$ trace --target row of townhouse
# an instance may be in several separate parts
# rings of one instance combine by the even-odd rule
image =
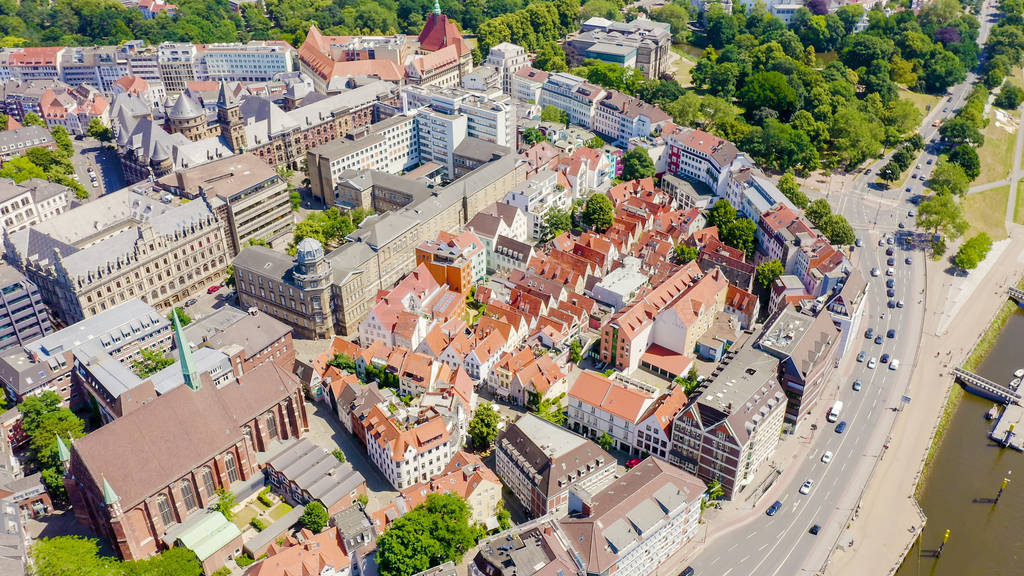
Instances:
[[[114,83],[124,76],[140,77],[148,81],[160,80],[172,94],[184,90],[186,82],[197,80],[254,82],[272,80],[276,75],[294,71],[295,50],[285,41],[252,41],[245,43],[198,44],[166,42],[153,47],[137,40],[115,46],[10,48],[0,51],[0,81],[59,80],[71,85],[87,84],[109,94]]]

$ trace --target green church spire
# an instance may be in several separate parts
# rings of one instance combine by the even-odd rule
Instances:
[[[440,10],[439,0],[434,0],[433,13],[437,15],[441,15],[441,8]]]
[[[186,385],[193,390],[198,390],[200,385],[200,381],[191,352],[190,346],[185,339],[182,327],[176,310],[173,309],[171,314],[174,326],[175,338],[178,346],[179,352],[180,367],[184,376],[184,380]]]
[[[104,501],[106,505],[112,505],[116,503],[120,500],[119,496],[116,494],[104,476],[102,480],[103,484],[103,491]]]
[[[58,453],[60,462],[64,463],[70,460],[70,452],[67,446],[58,435],[56,439]]]

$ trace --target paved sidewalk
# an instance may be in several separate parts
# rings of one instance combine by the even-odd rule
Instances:
[[[909,394],[913,399],[900,415],[894,428],[889,457],[882,460],[870,481],[860,505],[861,515],[854,520],[848,532],[855,545],[851,548],[837,548],[825,573],[839,576],[884,575],[895,571],[921,527],[921,514],[913,496],[921,468],[949,390],[954,383],[950,376],[950,367],[959,365],[986,329],[995,313],[1005,301],[1004,287],[1015,283],[1024,272],[1024,229],[1011,225],[1008,245],[981,281],[977,282],[963,298],[965,302],[951,325],[957,327],[944,336],[935,336],[942,322],[941,312],[949,303],[949,277],[944,273],[945,262],[929,262],[926,314],[919,361],[911,381]]]

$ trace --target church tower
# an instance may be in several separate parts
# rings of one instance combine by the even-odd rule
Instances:
[[[225,82],[221,81],[217,104],[217,115],[222,137],[226,140],[234,153],[239,154],[245,151],[245,132],[240,102],[227,87]]]

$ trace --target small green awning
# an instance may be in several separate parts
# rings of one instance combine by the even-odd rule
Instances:
[[[225,517],[221,512],[212,510],[205,510],[195,514],[199,518],[189,518],[187,524],[177,536],[177,542],[184,547],[194,552],[201,562],[208,558],[241,535],[239,528]]]

